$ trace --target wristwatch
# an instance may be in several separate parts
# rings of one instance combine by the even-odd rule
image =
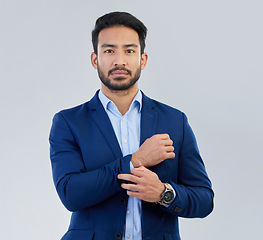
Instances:
[[[175,196],[172,188],[169,184],[165,183],[164,186],[165,184],[165,189],[162,194],[161,196],[161,200],[158,203],[164,206],[166,206],[170,204],[172,204],[170,203],[174,200]]]

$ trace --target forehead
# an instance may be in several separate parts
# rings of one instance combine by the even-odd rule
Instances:
[[[99,47],[104,44],[121,45],[134,44],[139,45],[139,38],[138,33],[134,30],[130,28],[122,26],[113,26],[115,27],[106,28],[101,31],[100,32],[98,36],[98,45]]]

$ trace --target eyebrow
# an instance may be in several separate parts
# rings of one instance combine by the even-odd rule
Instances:
[[[102,48],[113,47],[111,48],[116,48],[117,46],[118,45],[110,44],[105,44],[101,45]],[[127,48],[128,47],[133,47],[138,48],[138,45],[134,44],[126,44],[124,45],[122,46]]]
[[[138,45],[134,44],[127,44],[123,46],[126,47],[134,47],[138,48]]]

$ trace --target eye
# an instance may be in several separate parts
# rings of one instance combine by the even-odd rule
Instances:
[[[106,53],[113,53],[113,50],[111,49],[107,49],[103,52]]]
[[[134,53],[136,52],[132,49],[127,49],[126,52],[129,53]]]

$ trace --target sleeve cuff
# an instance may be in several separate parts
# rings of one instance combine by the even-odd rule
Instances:
[[[131,161],[130,162],[130,170],[134,169],[134,167]]]

